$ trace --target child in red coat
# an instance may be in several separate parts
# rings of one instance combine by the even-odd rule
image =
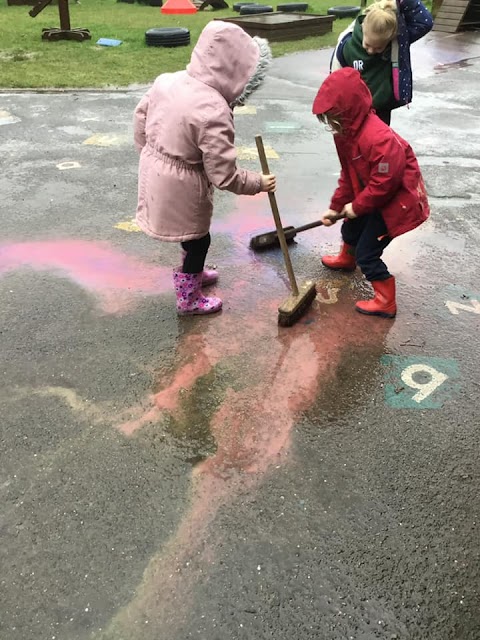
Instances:
[[[382,253],[392,239],[417,227],[429,217],[429,207],[423,180],[415,154],[408,143],[399,136],[374,113],[372,106],[372,95],[356,69],[344,68],[331,73],[321,86],[313,103],[313,113],[332,130],[341,166],[341,171],[338,186],[331,200],[330,207],[322,216],[323,223],[329,227],[341,213],[346,217],[341,231],[343,241],[339,255],[322,257],[322,263],[331,269],[353,271],[358,264],[366,278],[372,283],[375,295],[372,300],[357,302],[356,309],[361,313],[391,318],[396,316],[395,280],[381,259]]]

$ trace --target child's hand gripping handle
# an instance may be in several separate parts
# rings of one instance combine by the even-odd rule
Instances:
[[[268,192],[270,204],[276,227],[277,233],[284,259],[293,295],[298,296],[299,292],[291,262],[288,248],[274,192]],[[263,174],[268,176],[270,173],[268,163],[265,152],[262,137],[258,134],[255,138],[255,140]]]
[[[319,220],[297,227],[293,228],[294,234],[301,232],[322,226],[326,226],[323,220]],[[344,218],[345,214],[339,213],[333,218],[331,218],[332,224],[337,221]]]
[[[330,209],[324,213],[322,217],[321,222],[324,226],[330,226],[334,224],[339,220],[346,218],[346,213],[347,212],[343,211],[339,213]]]

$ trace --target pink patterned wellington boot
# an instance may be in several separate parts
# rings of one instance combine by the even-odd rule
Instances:
[[[176,304],[178,315],[203,315],[218,312],[222,307],[222,300],[216,297],[205,297],[201,291],[203,274],[187,274],[180,271],[174,271],[173,275],[177,301]]]
[[[202,273],[202,285],[205,286],[211,285],[217,282],[218,280],[218,274],[217,270],[213,268],[209,268],[205,266],[205,267]]]
[[[205,286],[211,285],[216,283],[218,279],[218,272],[215,267],[210,268],[205,265],[202,275],[202,285]],[[186,253],[185,251],[182,251],[182,265],[185,259]],[[182,267],[181,267],[179,268],[180,272]]]

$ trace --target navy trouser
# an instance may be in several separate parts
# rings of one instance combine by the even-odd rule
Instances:
[[[203,272],[206,257],[210,246],[211,238],[210,233],[207,233],[206,235],[198,239],[186,241],[181,243],[182,248],[186,253],[183,264],[183,273],[195,274]]]
[[[355,247],[355,255],[357,263],[366,279],[370,281],[374,281],[385,280],[391,276],[385,264],[381,259],[382,253],[391,241],[384,221],[381,213],[376,212],[353,219],[348,219],[344,221],[341,231],[343,240],[346,244]]]

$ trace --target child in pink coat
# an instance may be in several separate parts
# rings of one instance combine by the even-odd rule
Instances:
[[[204,269],[206,256],[210,245],[210,227],[213,208],[213,187],[248,196],[275,189],[275,177],[238,168],[234,138],[233,107],[244,103],[248,96],[262,83],[271,60],[271,52],[266,40],[250,36],[238,26],[219,21],[212,21],[204,28],[192,53],[190,63],[184,71],[161,74],[136,107],[134,118],[134,140],[140,155],[136,220],[142,231],[157,240],[182,243],[182,264],[173,274],[178,314],[185,315],[212,313],[221,310],[222,302],[219,298],[203,295],[202,287],[217,281],[216,270]]]

